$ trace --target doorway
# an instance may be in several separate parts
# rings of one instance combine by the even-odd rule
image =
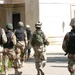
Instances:
[[[13,30],[17,28],[18,27],[18,23],[20,20],[20,13],[15,13],[17,14],[12,14],[12,19],[13,17],[12,21],[13,19],[12,23],[13,21]]]

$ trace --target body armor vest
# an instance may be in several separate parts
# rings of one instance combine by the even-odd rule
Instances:
[[[75,30],[71,30],[71,32],[69,32],[69,36],[68,47],[67,46],[68,50],[68,53],[73,54],[75,54]]]
[[[10,49],[14,47],[12,46],[14,46],[11,38],[12,34],[12,32],[10,31],[6,31],[7,41],[8,42],[4,44],[4,48],[9,48]]]
[[[27,39],[30,40],[31,34],[31,30],[27,28],[26,30],[27,34]]]
[[[18,41],[24,41],[24,29],[22,28],[18,28],[20,29],[16,29],[16,31],[15,35],[16,35]]]

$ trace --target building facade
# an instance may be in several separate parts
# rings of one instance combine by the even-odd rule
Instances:
[[[39,3],[39,9],[40,13],[39,11],[40,19],[40,20],[43,24],[43,27],[42,28],[46,33],[47,36],[51,38],[49,39],[53,39],[51,40],[54,44],[56,40],[56,44],[58,41],[58,43],[62,43],[63,38],[66,33],[66,32],[70,31],[71,28],[69,24],[70,24],[70,22],[71,18],[75,17],[75,1],[73,0],[45,0],[47,1],[43,0],[40,0]]]
[[[19,21],[23,21],[25,25],[29,24],[31,27],[32,32],[34,29],[34,27],[35,23],[39,20],[39,0],[0,0],[0,26],[4,27],[5,29],[6,24],[10,22],[11,23],[13,24],[15,30],[16,26],[17,28],[17,24]]]

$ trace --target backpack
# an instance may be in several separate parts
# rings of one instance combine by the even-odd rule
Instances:
[[[42,31],[40,31],[36,30],[32,36],[33,37],[32,40],[31,45],[34,46],[36,45],[39,46],[44,44],[43,34]]]
[[[69,32],[69,41],[68,39],[67,47],[68,53],[73,54],[75,54],[75,31],[71,30],[71,32]]]

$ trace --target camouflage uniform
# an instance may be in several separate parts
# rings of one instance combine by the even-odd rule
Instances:
[[[36,75],[41,75],[39,74],[44,75],[43,68],[45,67],[46,63],[46,50],[44,46],[45,45],[40,45],[42,46],[37,46],[33,47],[34,51],[34,54],[35,64],[37,71],[38,74]]]
[[[68,53],[68,69],[71,75],[75,75],[75,54],[73,53],[74,54]],[[67,53],[68,52],[67,47],[67,43],[69,40],[69,33],[70,32],[66,33],[65,38],[64,36],[62,47],[63,51]],[[70,26],[73,27],[71,28],[75,30],[75,18],[74,18],[72,20],[71,18]]]
[[[25,55],[25,46],[28,44],[27,40],[27,36],[26,32],[23,28],[24,26],[23,22],[19,22],[18,24],[18,28],[17,29],[15,29],[14,33],[15,33],[17,40],[16,52],[18,63],[19,61],[19,65],[20,67],[24,65],[24,61],[26,56]],[[25,37],[21,40],[19,40],[17,36],[18,32],[17,34],[17,30],[18,29],[21,28],[23,29],[23,32],[21,32],[25,34],[23,36]],[[22,36],[21,34],[20,36]]]
[[[11,33],[10,37],[11,37],[11,40],[12,42],[8,43],[8,41],[7,41],[7,43],[4,44],[4,66],[5,66],[5,75],[8,75],[7,69],[8,70],[8,61],[10,59],[12,62],[14,67],[14,70],[15,70],[15,75],[17,75],[20,74],[20,72],[18,72],[18,66],[17,65],[18,62],[17,63],[16,54],[14,49],[15,49],[15,45],[16,45],[16,37],[15,34],[12,31],[13,30],[13,27],[11,23],[8,23],[6,27],[6,33],[10,34]],[[6,40],[9,40],[10,38]],[[11,43],[13,43],[11,44]],[[11,45],[10,44],[11,44]],[[13,45],[12,44],[13,44]],[[12,46],[11,46],[12,45]]]
[[[46,50],[45,45],[47,45],[43,43],[42,45],[38,46],[35,44],[35,41],[32,41],[33,39],[32,40],[33,36],[32,34],[31,40],[31,44],[34,50],[34,54],[35,64],[37,71],[37,75],[45,75],[43,71],[44,66],[45,68],[46,62]],[[34,34],[36,30],[42,30],[41,29],[41,23],[39,22],[35,24],[36,29],[33,33]],[[43,32],[42,32],[44,40],[46,39],[46,38]]]
[[[2,40],[2,42],[2,43],[6,43],[7,42],[7,38],[5,32],[5,31],[2,27],[1,30],[2,39],[1,38],[0,40]],[[3,44],[0,44],[0,71],[2,67],[2,61],[3,55],[2,51],[3,53],[3,45],[2,47]]]

